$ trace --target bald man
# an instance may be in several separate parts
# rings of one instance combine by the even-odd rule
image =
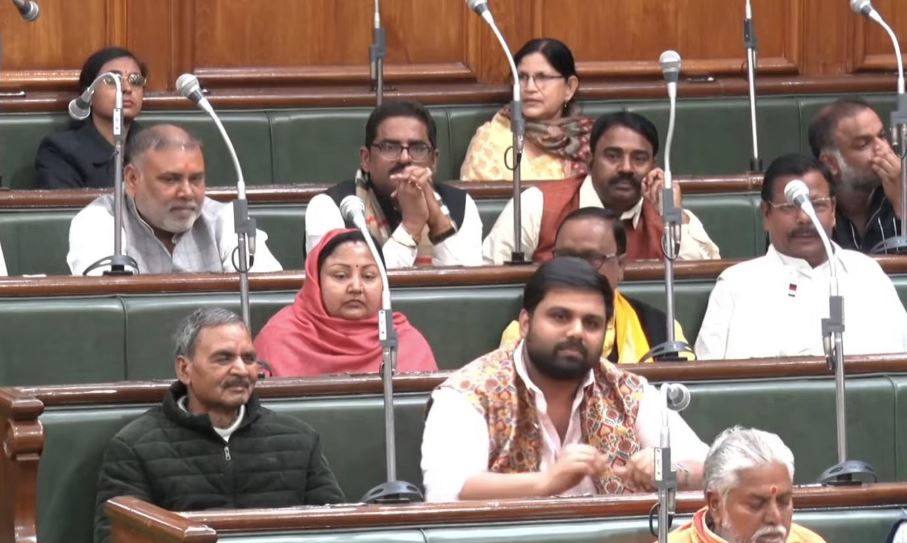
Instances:
[[[234,272],[234,253],[237,243],[233,220],[233,206],[206,198],[205,164],[201,143],[182,128],[167,123],[147,128],[130,140],[127,152],[130,161],[123,171],[126,196],[123,229],[123,252],[137,262],[139,274],[162,274],[192,272]],[[95,266],[114,251],[114,196],[109,194],[98,198],[77,214],[70,225],[68,263],[73,275],[100,274],[110,264]],[[251,272],[280,271],[282,267],[266,246],[267,235],[259,230],[256,234],[256,250]]]

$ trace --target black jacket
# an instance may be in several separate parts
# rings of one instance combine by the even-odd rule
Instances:
[[[114,148],[96,129],[90,118],[78,126],[54,133],[44,138],[38,148],[35,162],[36,174],[36,189],[90,188],[105,188],[114,186]],[[133,122],[127,134],[127,141],[142,128],[138,123]]]
[[[172,511],[194,511],[218,508],[288,507],[342,502],[344,497],[322,453],[319,436],[308,424],[294,417],[278,414],[260,406],[254,394],[247,404],[244,418],[227,443],[216,433],[207,415],[192,415],[180,408],[176,400],[186,394],[186,386],[176,381],[165,398],[162,405],[149,410],[117,433],[104,455],[98,485],[95,522],[95,542],[106,542],[109,538],[109,520],[103,511],[104,503],[110,498],[126,495],[134,496]]]

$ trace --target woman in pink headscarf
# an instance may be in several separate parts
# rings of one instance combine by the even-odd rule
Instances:
[[[379,343],[377,322],[383,289],[378,268],[361,233],[356,230],[333,230],[326,235],[307,257],[305,282],[292,305],[283,308],[266,324],[254,341],[258,357],[270,364],[274,376],[300,376],[342,373],[371,373],[379,371],[382,360],[382,349]],[[432,350],[420,332],[412,326],[402,313],[394,312],[393,319],[399,342],[397,370],[401,372],[438,371]]]

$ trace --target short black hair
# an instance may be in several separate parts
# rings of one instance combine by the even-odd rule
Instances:
[[[594,155],[594,153],[598,142],[605,132],[616,126],[621,126],[631,130],[641,135],[649,142],[652,147],[653,158],[658,155],[659,147],[659,138],[657,129],[651,121],[642,115],[633,112],[621,111],[603,115],[597,119],[592,129],[590,137],[590,147]]]
[[[559,237],[562,228],[570,221],[588,219],[596,219],[611,225],[619,255],[625,254],[627,247],[627,235],[625,226],[619,216],[615,212],[607,208],[593,207],[583,207],[575,210],[568,214],[563,220],[559,226],[555,237]]]
[[[812,171],[820,172],[829,185],[829,194],[834,197],[834,186],[832,173],[824,162],[803,154],[793,153],[778,157],[770,164],[764,175],[761,191],[761,199],[766,202],[771,202],[775,183],[778,178],[789,175],[800,176]]]
[[[534,53],[540,53],[557,72],[566,79],[572,76],[577,76],[576,66],[573,54],[566,44],[559,40],[552,38],[536,38],[529,41],[520,48],[514,55],[514,61],[517,66],[523,58]]]
[[[366,123],[365,138],[365,145],[368,149],[374,142],[377,136],[377,130],[381,123],[390,118],[399,117],[413,118],[421,122],[425,126],[428,133],[429,142],[433,148],[437,149],[437,128],[431,114],[423,105],[413,101],[387,101],[376,107],[371,113]]]
[[[610,320],[613,314],[613,291],[607,279],[599,274],[586,260],[575,257],[556,257],[538,267],[524,287],[522,308],[531,314],[551,290],[561,288],[596,292],[602,295],[605,306],[605,316],[606,322]]]
[[[815,158],[819,158],[822,152],[829,149],[836,149],[832,134],[841,120],[854,115],[868,109],[873,109],[862,97],[854,96],[839,99],[825,106],[815,115],[810,124],[808,132],[808,139],[811,151]]]
[[[357,230],[353,230],[337,235],[329,240],[322,249],[319,255],[317,265],[318,272],[320,273],[327,258],[335,252],[338,247],[346,243],[355,242],[366,243],[365,238],[361,231]],[[379,250],[378,252],[384,265],[384,257],[379,245],[373,238]]]
[[[100,73],[101,68],[109,61],[124,57],[131,58],[138,64],[141,74],[146,77],[148,76],[148,69],[146,64],[133,53],[127,49],[120,47],[106,47],[95,52],[86,59],[79,76],[79,91],[81,92],[88,88]]]

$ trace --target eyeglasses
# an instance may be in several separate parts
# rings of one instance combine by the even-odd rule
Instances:
[[[560,75],[553,75],[540,73],[532,75],[533,74],[520,73],[518,76],[519,82],[522,87],[527,87],[530,81],[533,81],[536,87],[540,89],[546,87],[556,80],[560,79],[564,79],[564,77]]]
[[[817,213],[828,212],[832,206],[832,197],[824,197],[820,198],[811,199],[810,202]],[[772,209],[786,215],[794,215],[799,212],[799,207],[789,203],[778,204],[771,202],[767,202]]]
[[[568,250],[554,250],[554,257],[571,257],[580,258],[587,261],[594,269],[598,269],[608,262],[616,261],[621,255],[616,253],[604,254],[596,252],[585,252],[581,253]]]
[[[405,145],[400,142],[394,141],[383,141],[378,143],[373,143],[372,147],[376,148],[381,156],[388,160],[395,160],[401,157],[403,150],[406,150],[413,161],[420,162],[424,161],[428,159],[433,149],[431,145],[423,142],[416,142]]]
[[[125,76],[117,72],[113,72],[120,76],[133,87],[144,87],[147,82],[147,78],[140,73],[131,73]],[[109,78],[104,78],[103,80],[106,85],[110,86],[114,86],[115,84],[113,80]]]

